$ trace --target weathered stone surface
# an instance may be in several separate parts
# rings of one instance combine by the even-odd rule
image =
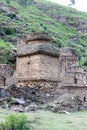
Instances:
[[[7,95],[7,93],[5,89],[1,89],[0,92],[0,97],[6,97]]]
[[[59,55],[66,56],[70,56],[74,57],[75,56],[77,60],[77,58],[75,52],[76,51],[72,48],[67,47],[63,47],[61,48],[59,53],[61,54]]]
[[[38,109],[38,105],[35,103],[31,103],[30,105],[25,108],[27,112],[30,111],[36,111]]]
[[[35,43],[33,44],[34,43],[30,44],[23,45],[25,44],[20,44],[18,45],[17,54],[18,57],[29,56],[39,54],[49,55],[54,57],[58,57],[59,56],[59,52],[55,49],[54,49],[52,45],[48,44],[44,44],[44,41],[42,44],[41,42],[39,43],[36,42],[36,45]]]
[[[24,58],[25,57],[19,57],[21,58],[17,59],[17,67],[18,81],[41,81],[39,80],[44,81],[58,81],[60,72],[59,65],[59,63],[58,58],[50,57],[52,56],[41,55],[37,54],[39,55],[36,55],[28,57],[28,56]],[[22,67],[22,72],[21,70]]]
[[[49,41],[50,43],[51,39],[51,38],[48,33],[43,33],[39,32],[41,33],[37,32],[39,33],[30,33],[27,37],[27,43],[31,41],[38,41],[36,40],[40,41],[39,40],[45,41]]]
[[[15,68],[15,67],[5,64],[0,64],[0,76],[9,77],[11,77],[13,75]]]
[[[79,65],[77,56],[73,48],[68,48],[66,47],[62,48],[59,50],[54,49],[51,43],[50,44],[51,41],[48,35],[49,34],[41,33],[33,33],[35,34],[30,34],[28,37],[23,40],[20,40],[18,45],[17,58],[17,68],[18,84],[20,87],[25,86],[33,87],[38,86],[38,90],[41,94],[40,96],[44,95],[44,98],[46,95],[46,99],[49,99],[50,97],[54,97],[54,95],[60,96],[58,95],[66,92],[72,93],[73,92],[80,96],[83,101],[85,97],[86,98],[87,89],[86,92],[86,93],[81,95],[82,89],[80,89],[87,85],[87,73],[84,73],[84,68]],[[71,85],[77,85],[79,89],[77,90],[79,91],[75,91],[75,87],[74,87]],[[64,87],[64,83],[66,87]],[[72,86],[72,87],[73,88],[69,87],[70,86]]]
[[[21,105],[13,105],[10,109],[10,110],[18,112],[25,112],[25,110],[23,106]]]
[[[16,76],[15,76],[14,75],[15,68],[16,67],[5,64],[0,64],[0,86],[10,85],[13,84],[12,81],[12,76],[14,78],[15,77],[15,80],[13,81],[15,81],[15,84],[16,82]],[[10,79],[11,79],[11,80],[10,81]]]
[[[24,105],[25,103],[24,99],[22,97],[21,99],[15,98],[11,98],[11,99],[14,103]]]
[[[83,110],[87,110],[87,106],[80,98],[80,97],[73,94],[71,94],[65,93],[67,94],[63,94],[63,95],[59,97],[60,98],[56,100],[52,103],[48,104],[47,109],[48,109],[54,112],[58,112],[65,111],[70,112]]]
[[[65,94],[60,92],[58,97],[58,92],[57,95],[56,96],[52,96],[53,92],[53,89],[52,92],[50,90],[47,94],[46,88],[45,87],[45,91],[38,89],[36,88],[35,90],[35,85],[33,88],[27,87],[20,88],[16,86],[14,86],[9,89],[4,90],[9,93],[9,96],[5,97],[1,97],[0,100],[0,106],[4,108],[14,110],[12,111],[26,112],[31,111],[35,111],[39,109],[45,109],[50,110],[54,112],[62,112],[66,111],[67,112],[83,110],[87,110],[87,103],[84,101],[78,96],[74,94],[69,94],[66,90]],[[57,91],[54,90],[54,94],[56,94],[55,92]],[[39,85],[38,87],[40,87]]]
[[[22,86],[24,87],[11,86],[8,90],[9,94],[13,97],[21,99],[22,97],[26,102],[27,103],[36,102],[42,104],[52,99],[57,95],[59,91],[58,92],[59,88],[58,90],[56,82],[55,84],[55,88],[52,84],[51,82],[50,86],[51,84],[51,89],[49,85],[48,87],[49,83],[48,85],[44,83],[42,84],[43,83],[39,84],[38,82],[38,85],[32,84],[32,86],[24,86],[26,87]]]

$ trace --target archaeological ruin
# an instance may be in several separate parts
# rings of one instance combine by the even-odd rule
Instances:
[[[38,86],[39,91],[43,92],[41,93],[46,93],[51,96],[54,97],[57,95],[59,95],[66,92],[79,95],[82,99],[83,100],[87,98],[87,73],[85,72],[83,67],[79,65],[77,56],[73,48],[61,48],[60,50],[56,50],[51,42],[51,38],[48,34],[42,33],[33,33],[35,34],[30,34],[24,41],[22,40],[19,41],[17,49],[17,64],[16,68],[18,80],[18,85],[21,86],[31,86],[29,87],[36,86],[34,87]]]
[[[0,86],[4,85],[15,84],[22,88],[26,86],[29,86],[30,88],[34,88],[38,91],[39,91],[41,95],[45,94],[48,98],[54,98],[64,93],[76,94],[76,95],[80,96],[83,101],[86,102],[87,98],[87,73],[85,72],[83,67],[79,65],[78,58],[73,48],[70,48],[64,47],[60,49],[55,49],[54,44],[52,44],[52,41],[50,36],[46,33],[30,33],[27,38],[24,39],[20,38],[18,42],[17,49],[17,54],[16,71],[14,71],[15,69],[11,67],[8,67],[8,65],[0,65]]]

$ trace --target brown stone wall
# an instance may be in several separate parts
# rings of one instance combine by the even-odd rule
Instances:
[[[22,57],[17,58],[17,68],[18,80],[21,81],[36,81],[40,80],[45,81],[43,80],[48,81],[58,81],[60,73],[59,62],[58,58],[55,58],[50,56],[38,54],[39,55],[34,55],[30,56]]]
[[[5,76],[3,77],[7,78],[13,75],[15,68],[15,67],[8,65],[4,64],[0,64],[0,76]]]
[[[67,92],[71,94],[75,94],[81,97],[82,101],[83,99],[83,102],[85,97],[87,102],[87,87],[82,86],[84,87],[77,86],[79,87],[75,87],[69,88],[68,87]]]
[[[6,85],[10,85],[14,84],[17,85],[18,84],[16,72],[15,70],[14,73],[10,78],[9,76],[6,80]]]
[[[40,56],[38,55],[33,55],[35,56],[30,56],[29,58],[29,56],[17,58],[17,74],[18,80],[23,81],[34,80],[39,79],[39,68]]]
[[[76,65],[78,66],[73,65],[69,65],[71,66],[68,66],[68,71],[75,72],[79,72],[83,73],[84,72],[84,68],[82,66]]]
[[[60,65],[60,69],[61,73],[65,73],[67,65],[66,62],[66,57],[64,56],[60,56],[59,59]]]
[[[78,64],[77,58],[76,57],[72,55],[73,56],[60,56],[59,58],[60,64],[60,68],[63,73],[67,71],[77,71],[75,70],[83,71],[83,68],[79,66],[77,66]],[[75,67],[72,66],[73,64],[74,66]]]
[[[67,61],[67,65],[72,64],[76,64],[77,62],[77,57],[73,55],[72,56],[68,56],[66,57]]]
[[[40,55],[40,79],[48,81],[58,81],[60,76],[60,69],[59,58],[55,57],[53,57],[45,55]]]
[[[86,73],[82,73],[78,72],[79,73],[76,73],[77,84],[87,84],[87,80]]]
[[[75,82],[74,75],[75,74],[64,73],[66,74],[61,75],[61,82],[66,84],[69,83],[74,83]]]
[[[5,80],[5,81],[4,85],[8,85],[13,84],[11,79],[13,78],[14,70],[15,72],[15,67],[8,65],[4,64],[0,64],[0,76],[2,76]]]

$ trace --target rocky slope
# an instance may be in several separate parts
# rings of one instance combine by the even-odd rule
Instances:
[[[8,6],[5,1],[6,0],[1,0],[0,3],[0,63],[15,63],[15,54],[17,39],[20,35],[26,35],[30,32],[49,32],[52,37],[55,49],[56,48],[60,48],[64,46],[69,46],[74,47],[78,56],[81,65],[87,66],[87,13],[83,13],[73,9],[63,6],[58,5],[44,0],[34,0],[34,2],[26,8],[26,13],[24,9],[24,8],[17,3],[17,0],[15,0],[15,2],[12,0]]]

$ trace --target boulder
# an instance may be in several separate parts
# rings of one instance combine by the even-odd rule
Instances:
[[[0,92],[0,97],[6,97],[7,95],[7,93],[5,89],[1,89]]]
[[[22,98],[20,99],[12,97],[12,100],[15,104],[19,104],[24,105],[25,104],[25,100]]]
[[[10,109],[13,111],[20,112],[24,112],[25,110],[23,106],[21,105],[13,105]]]

